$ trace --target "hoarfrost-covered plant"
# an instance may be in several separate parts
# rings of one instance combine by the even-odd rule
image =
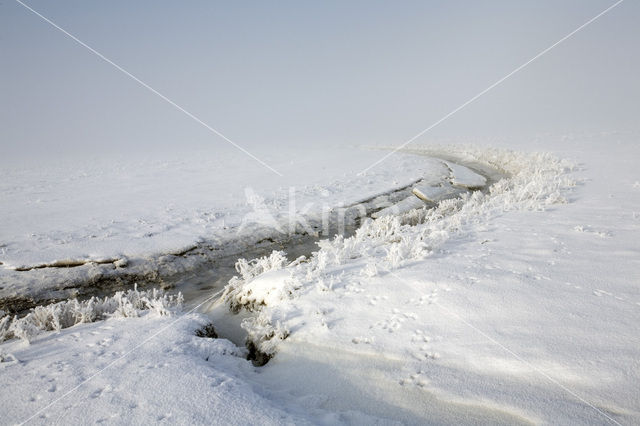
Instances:
[[[272,271],[282,270],[286,266],[288,262],[284,252],[280,251],[274,251],[270,255],[248,261],[245,259],[239,259],[235,265],[236,269],[240,276],[234,276],[225,288],[221,297],[229,306],[232,311],[236,313],[244,308],[250,311],[255,310],[257,306],[265,304],[265,299],[272,295],[273,291],[281,291],[285,289],[281,286],[278,288],[256,285],[255,279],[263,274]]]
[[[11,317],[7,315],[0,318],[0,342],[4,341],[9,339],[11,334],[13,333],[9,331],[9,328],[11,324]]]
[[[272,304],[277,304],[280,300],[291,296],[297,288],[286,276],[280,273],[288,265],[298,264],[303,258],[298,259],[290,264],[282,251],[273,251],[271,255],[248,261],[244,259],[239,259],[236,264],[236,269],[240,276],[233,277],[225,288],[221,298],[225,301],[232,312],[237,313],[243,309],[250,311],[259,311],[257,316],[244,319],[241,326],[247,331],[246,343],[255,365],[262,365],[275,354],[278,341],[285,339],[289,335],[289,331],[278,322],[272,324],[264,314],[264,308]]]
[[[279,341],[286,339],[289,335],[289,330],[282,325],[280,321],[273,323],[267,320],[265,316],[261,315],[256,317],[243,319],[242,328],[247,331],[247,338],[248,346],[254,345],[256,350],[271,358],[276,352]]]
[[[442,152],[494,168],[507,176],[493,184],[487,193],[477,192],[442,201],[433,209],[418,209],[396,216],[387,216],[374,220],[365,221],[355,235],[349,238],[337,238],[321,245],[321,251],[308,264],[319,273],[328,267],[340,265],[352,259],[376,254],[376,247],[384,247],[386,268],[397,268],[405,262],[422,259],[452,236],[468,229],[468,225],[486,222],[492,216],[501,212],[513,210],[530,210],[541,211],[552,205],[566,202],[564,192],[576,184],[566,173],[574,169],[572,165],[547,153],[519,153],[507,150],[466,147],[435,150],[414,150],[418,152],[436,156]]]
[[[86,323],[113,317],[138,317],[144,310],[161,315],[168,315],[181,307],[183,299],[181,294],[175,295],[166,295],[161,290],[139,291],[135,288],[124,292],[118,292],[111,297],[99,298],[94,297],[85,301],[70,300],[34,308],[32,312],[21,318],[6,316],[0,318],[0,342],[13,338],[18,338],[29,341],[39,334],[45,331],[59,331],[77,324]]]

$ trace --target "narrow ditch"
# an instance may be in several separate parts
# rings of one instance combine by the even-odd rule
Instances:
[[[162,255],[154,259],[110,259],[102,261],[59,261],[27,268],[17,268],[15,274],[46,273],[52,282],[41,288],[35,288],[28,294],[19,294],[0,297],[0,310],[12,315],[24,316],[37,306],[50,304],[73,298],[81,301],[96,297],[110,296],[119,291],[126,291],[136,286],[141,290],[160,288],[166,291],[183,293],[187,307],[195,305],[226,285],[231,277],[236,276],[235,265],[238,258],[252,259],[270,254],[274,250],[284,250],[292,260],[303,255],[307,256],[317,249],[317,242],[338,235],[351,236],[360,225],[363,219],[383,207],[410,195],[411,187],[416,183],[412,181],[409,185],[347,205],[334,208],[326,218],[306,218],[308,227],[298,226],[294,233],[284,234],[271,229],[262,229],[252,235],[218,244],[205,241],[179,251]],[[72,279],[64,274],[70,270],[78,271],[80,276]]]
[[[215,327],[216,334],[231,341],[239,346],[246,346],[249,352],[248,359],[252,361],[255,366],[262,366],[269,362],[270,356],[259,351],[254,343],[248,340],[245,332],[241,326],[242,320],[256,314],[242,310],[237,313],[231,313],[228,308],[216,297],[201,307],[200,311],[208,315]],[[221,291],[233,276],[237,275],[235,263],[239,256],[234,256],[221,263],[215,271],[210,270],[201,275],[195,276],[188,282],[183,283],[182,287],[185,300],[189,301],[191,306],[196,306],[211,297],[213,292]],[[338,234],[348,237],[353,235],[359,227],[362,220],[385,208],[413,195],[411,191],[413,186],[421,181],[420,179],[398,190],[359,201],[343,208],[352,209],[357,214],[347,217],[348,224],[341,233],[335,232],[329,236],[331,238]],[[317,242],[328,237],[318,238],[307,234],[292,241],[278,241],[268,248],[262,248],[258,250],[248,250],[242,253],[246,260],[269,255],[273,250],[281,250],[285,252],[289,261],[293,261],[301,256],[310,257],[318,248]],[[503,173],[476,163],[464,162],[452,157],[442,159],[468,168],[486,179],[486,184],[481,188],[470,190],[468,192],[488,192],[491,185],[505,177]],[[425,202],[425,206],[432,208],[437,204]]]
[[[213,325],[202,337],[219,336],[230,340],[239,346],[246,346],[250,351],[250,357],[255,365],[264,365],[269,359],[252,348],[252,342],[246,342],[246,334],[241,327],[242,320],[254,314],[248,312],[230,313],[214,294],[220,292],[236,274],[235,264],[239,258],[252,259],[268,255],[275,250],[285,251],[290,262],[302,256],[309,257],[317,250],[319,241],[341,235],[346,238],[354,234],[364,219],[411,196],[412,187],[422,180],[418,179],[406,186],[343,206],[336,208],[325,218],[309,219],[307,228],[288,235],[273,233],[256,236],[253,240],[230,242],[227,247],[218,248],[203,242],[176,253],[166,255],[168,263],[175,259],[184,259],[194,256],[199,260],[186,271],[168,269],[165,273],[159,268],[144,274],[128,272],[126,263],[117,273],[99,274],[86,281],[69,283],[66,287],[61,285],[53,291],[47,289],[40,298],[36,295],[0,299],[0,309],[9,314],[21,316],[26,315],[35,306],[53,303],[71,298],[85,300],[94,297],[112,296],[115,292],[132,289],[136,285],[141,290],[153,287],[159,287],[172,293],[183,293],[186,311],[199,307],[198,311],[208,315]],[[453,157],[437,156],[445,160],[462,165],[486,178],[486,185],[480,191],[487,191],[491,185],[504,176],[500,172],[481,165],[462,161]],[[81,267],[87,264],[79,264],[53,265],[57,267]],[[434,203],[424,203],[428,207],[434,207]]]

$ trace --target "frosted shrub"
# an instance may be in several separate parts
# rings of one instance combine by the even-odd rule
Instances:
[[[0,318],[0,342],[4,341],[12,337],[13,333],[10,330],[11,322],[11,317],[7,315]]]
[[[282,251],[273,251],[270,255],[248,261],[242,258],[237,261],[235,266],[236,270],[240,275],[243,281],[247,281],[267,271],[281,269],[288,263],[285,253]]]
[[[385,260],[389,268],[398,268],[405,260],[416,260],[422,258],[427,253],[447,241],[451,236],[472,228],[467,225],[484,223],[494,215],[504,211],[517,210],[544,210],[550,205],[567,202],[563,194],[576,183],[566,174],[573,166],[546,153],[524,154],[511,151],[494,149],[482,150],[471,148],[465,148],[456,153],[461,157],[490,166],[503,172],[509,176],[492,185],[488,193],[476,192],[440,202],[435,208],[414,210],[396,217],[396,222],[375,220],[366,227],[366,236],[369,240],[368,244],[379,244],[383,242],[387,244]],[[422,153],[438,153],[426,150]],[[362,238],[358,233],[354,238]]]
[[[5,316],[0,319],[0,342],[13,338],[18,338],[29,341],[39,334],[45,331],[59,331],[77,324],[86,323],[113,317],[137,317],[144,311],[149,311],[159,315],[168,315],[175,310],[181,307],[183,298],[181,294],[174,296],[165,294],[161,291],[155,289],[151,291],[139,291],[135,288],[124,292],[118,292],[111,297],[99,298],[94,297],[85,301],[70,300],[48,305],[36,307],[32,312],[21,318]]]
[[[276,352],[279,341],[286,339],[289,335],[289,330],[282,326],[279,320],[272,324],[263,314],[253,318],[247,318],[242,322],[242,326],[247,332],[247,346],[258,365],[264,365]]]
[[[231,310],[237,313],[243,308],[251,311],[257,309],[258,306],[266,304],[266,299],[274,297],[274,293],[281,293],[284,289],[284,284],[275,288],[267,283],[260,285],[256,282],[256,278],[268,272],[281,270],[289,263],[283,251],[273,251],[270,255],[248,261],[245,259],[239,259],[235,266],[240,276],[233,277],[225,288],[221,298],[228,303]]]
[[[29,321],[22,321],[14,319],[9,328],[9,332],[6,337],[9,339],[15,337],[24,340],[28,342],[43,331],[33,322]]]

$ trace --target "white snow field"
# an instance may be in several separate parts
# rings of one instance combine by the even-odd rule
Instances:
[[[0,423],[80,423],[147,424],[161,421],[182,424],[452,424],[471,423],[636,424],[640,422],[640,243],[640,139],[637,134],[608,134],[587,136],[547,137],[533,142],[454,146],[411,146],[411,153],[399,153],[361,177],[355,174],[385,154],[379,151],[330,150],[341,162],[329,163],[327,149],[300,166],[275,161],[287,178],[283,183],[255,169],[248,182],[282,214],[290,185],[295,185],[303,201],[326,197],[328,205],[348,204],[415,182],[442,165],[435,157],[459,164],[495,169],[506,176],[487,189],[440,202],[433,208],[401,211],[366,220],[353,237],[323,241],[313,256],[290,263],[280,251],[258,260],[238,262],[238,277],[232,279],[222,295],[212,294],[201,313],[191,313],[167,296],[133,292],[81,304],[74,302],[39,309],[23,319],[3,318],[0,328],[4,341],[0,346]],[[148,182],[136,194],[121,190],[128,182],[104,185],[104,175],[115,179],[118,173],[99,167],[79,172],[63,184],[49,187],[31,170],[3,171],[2,194],[3,275],[15,292],[28,291],[39,281],[17,282],[16,273],[48,274],[49,268],[18,272],[14,268],[68,259],[151,258],[204,238],[222,242],[225,226],[239,227],[245,212],[251,212],[240,184],[215,172],[204,182],[207,159],[194,168],[138,164],[139,182]],[[252,366],[242,345],[245,335],[263,355],[272,357],[264,367]],[[197,336],[195,332],[212,320],[218,333],[235,341]],[[461,173],[459,186],[479,186],[479,178]],[[41,202],[26,203],[41,190]],[[70,170],[62,168],[53,175],[62,177]],[[95,196],[97,186],[110,195]],[[319,204],[303,212],[312,216]],[[75,184],[78,191],[60,189]],[[76,212],[72,206],[91,205]]]

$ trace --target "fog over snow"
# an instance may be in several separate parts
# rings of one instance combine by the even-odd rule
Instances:
[[[520,2],[409,1],[398,5],[381,2],[286,3],[277,6],[256,2],[244,4],[149,2],[29,2],[36,10],[236,142],[263,155],[275,146],[313,146],[319,144],[397,144],[405,141],[614,3],[607,0]],[[224,147],[224,142],[15,2],[1,4],[3,150],[7,157],[95,154],[126,151],[169,151],[172,155],[193,147]],[[552,51],[425,136],[424,142],[432,138],[527,137],[548,133],[637,129],[638,90],[637,17],[639,5],[629,0]]]
[[[507,1],[305,2],[263,3],[9,0],[0,4],[0,397],[0,423],[354,424],[639,424],[640,294],[640,56],[640,4],[631,0]]]

